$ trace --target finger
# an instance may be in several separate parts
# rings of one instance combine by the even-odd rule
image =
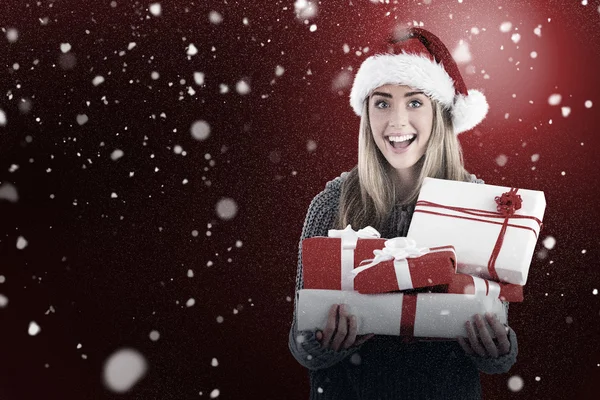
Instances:
[[[469,343],[474,352],[479,355],[483,357],[486,356],[485,350],[480,343],[475,331],[473,325],[470,321],[466,321],[466,328],[469,341]]]
[[[359,346],[361,345],[368,340],[375,336],[374,332],[369,334],[364,335],[360,336],[361,335],[357,336],[357,340],[355,341],[354,346]]]
[[[474,353],[469,344],[468,344],[466,339],[462,337],[457,337],[458,341],[458,342],[465,352],[466,353],[470,355],[473,355]]]
[[[510,342],[508,338],[507,332],[507,328],[502,324],[496,314],[486,313],[486,318],[488,322],[494,331],[496,338],[498,342],[498,346],[499,354],[502,355],[509,353],[510,349]]]
[[[342,343],[345,339],[347,335],[348,329],[348,314],[346,310],[347,306],[343,304],[339,306],[339,316],[337,326],[337,330],[333,338],[332,344],[331,346],[334,351],[338,351],[340,348]]]
[[[335,331],[336,325],[336,321],[338,310],[338,305],[334,304],[330,309],[327,321],[326,326],[323,332],[323,339],[321,343],[323,348],[329,348],[329,343]]]
[[[486,350],[488,355],[496,359],[499,355],[498,350],[491,336],[487,327],[487,323],[485,319],[478,313],[475,317],[475,326],[478,332],[478,335]]]
[[[348,333],[345,339],[342,344],[342,348],[347,349],[353,345],[355,343],[357,334],[357,323],[356,316],[353,315],[348,317]]]

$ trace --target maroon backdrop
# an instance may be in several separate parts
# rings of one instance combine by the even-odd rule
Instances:
[[[462,39],[472,58],[460,66],[468,86],[483,89],[491,105],[490,115],[476,130],[460,135],[468,169],[489,183],[544,190],[548,202],[544,226],[529,275],[525,303],[510,306],[510,323],[519,336],[520,357],[508,374],[481,377],[485,399],[592,398],[600,386],[600,324],[599,223],[597,163],[599,114],[600,10],[599,1],[441,1],[388,1],[348,0],[316,4],[316,15],[297,18],[294,1],[161,1],[161,14],[149,12],[150,1],[98,0],[3,0],[0,5],[0,255],[0,390],[1,399],[82,398],[180,399],[216,396],[226,399],[307,399],[308,373],[288,354],[287,335],[292,313],[298,239],[308,204],[327,182],[356,164],[358,120],[348,105],[350,78],[372,47],[395,27],[417,22],[438,35],[453,51]],[[106,359],[123,347],[137,350],[147,362],[148,372],[127,394],[114,394],[102,382]],[[215,207],[225,197],[238,205],[234,218],[221,218]],[[198,119],[208,122],[211,134],[204,140],[195,139],[189,129]],[[513,392],[507,384],[511,377],[522,378],[522,389]],[[42,329],[35,336],[27,333],[32,320]],[[541,242],[550,235],[557,243],[547,250]],[[552,94],[561,94],[560,105],[548,104]],[[499,29],[504,22],[512,23],[507,33]],[[148,337],[153,330],[161,334],[157,341]],[[103,76],[105,82],[94,85],[94,77]],[[203,72],[203,84],[193,73]],[[124,155],[113,161],[117,148]]]

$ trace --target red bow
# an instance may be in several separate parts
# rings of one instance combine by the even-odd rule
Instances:
[[[513,188],[508,192],[503,193],[501,196],[496,196],[495,200],[497,204],[497,211],[501,213],[505,217],[513,215],[515,211],[520,209],[522,205],[522,199],[520,195],[516,194],[516,189]]]

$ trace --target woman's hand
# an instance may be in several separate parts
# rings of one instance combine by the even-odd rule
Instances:
[[[458,342],[466,353],[470,355],[476,354],[482,357],[488,357],[497,358],[510,352],[510,343],[507,334],[507,329],[500,322],[496,314],[486,313],[485,316],[486,322],[480,313],[475,315],[475,325],[468,321],[466,323],[466,328],[469,339],[458,337]],[[487,324],[491,327],[497,337],[493,340],[486,326]]]
[[[357,336],[357,324],[356,317],[347,313],[347,306],[343,304],[338,305],[334,304],[330,309],[326,326],[324,331],[316,331],[316,338],[321,344],[322,348],[326,349],[330,347],[335,351],[342,349],[347,349],[353,345],[358,346],[375,335],[372,334]]]

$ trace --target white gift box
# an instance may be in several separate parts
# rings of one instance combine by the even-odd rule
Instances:
[[[365,294],[349,291],[303,289],[298,292],[297,326],[299,330],[321,330],[325,328],[331,306],[335,304],[346,304],[348,315],[354,315],[357,319],[358,334],[397,335],[431,338],[454,338],[458,336],[467,337],[465,325],[466,321],[473,321],[474,314],[496,313],[501,323],[506,324],[507,318],[504,306],[497,297],[483,295],[479,293],[471,295],[439,293],[423,293],[406,295],[401,293]],[[488,327],[491,336],[495,337],[494,332]]]
[[[407,236],[423,246],[453,245],[456,251],[458,272],[493,280],[521,285],[525,285],[531,261],[541,226],[546,204],[543,192],[523,189],[513,189],[522,199],[521,207],[508,217],[497,210],[496,197],[510,191],[511,187],[506,187],[430,178],[425,178],[418,199]],[[507,226],[503,235],[503,224]]]

